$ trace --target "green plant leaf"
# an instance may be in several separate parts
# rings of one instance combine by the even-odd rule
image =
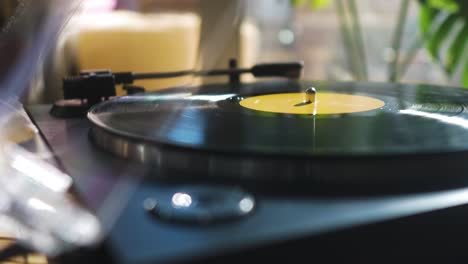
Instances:
[[[453,15],[449,15],[441,24],[437,29],[433,35],[428,39],[427,46],[428,50],[433,57],[437,60],[440,60],[439,54],[439,50],[441,47],[443,42],[445,41],[452,30],[454,26],[458,20],[458,16]]]
[[[294,6],[298,7],[303,6],[307,3],[311,9],[318,9],[323,8],[327,6],[331,3],[331,0],[291,0],[292,7],[293,6]]]
[[[452,0],[429,0],[428,3],[431,7],[437,9],[441,9],[448,12],[453,13],[458,12],[460,9],[459,5],[456,1]]]
[[[323,8],[329,5],[330,4],[330,0],[311,0],[309,3],[310,7],[313,9],[318,9]]]
[[[307,0],[291,0],[292,7],[293,6],[301,6],[305,4]]]
[[[431,29],[432,24],[435,19],[439,13],[439,11],[427,5],[422,5],[420,9],[419,20],[419,24],[420,28],[424,35],[428,34]]]
[[[468,63],[467,59],[468,45],[468,1],[464,0],[419,0],[420,8],[419,26],[426,43],[426,48],[435,61],[443,66],[448,76],[452,76],[457,72],[457,69],[461,69],[462,77],[461,83],[468,88]],[[442,21],[439,20],[443,17]],[[461,28],[458,27],[462,24]]]
[[[428,32],[432,21],[432,9],[427,6],[422,6],[420,10],[419,19],[419,25],[421,32],[423,32],[425,34]]]
[[[464,52],[468,52],[468,24],[466,20],[464,25],[459,31],[456,36],[453,40],[448,50],[445,62],[445,68],[448,74],[450,75],[454,73],[458,64],[460,63],[464,56]]]
[[[466,61],[464,69],[462,76],[462,84],[464,87],[468,87],[468,61]]]

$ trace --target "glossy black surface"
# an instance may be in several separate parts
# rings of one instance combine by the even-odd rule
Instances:
[[[234,87],[223,85],[203,86],[197,89],[189,88],[172,89],[156,93],[118,98],[95,106],[88,114],[88,118],[98,127],[108,132],[112,136],[128,138],[146,143],[220,152],[285,156],[355,156],[407,154],[421,154],[464,151],[468,149],[468,113],[464,107],[468,102],[468,92],[464,90],[426,85],[413,85],[374,83],[329,83],[283,81],[247,84]],[[266,113],[242,108],[238,103],[239,99],[253,95],[297,91],[302,91],[311,86],[316,87],[318,92],[330,91],[349,94],[366,95],[383,100],[385,104],[384,108],[360,113],[333,115],[293,115]]]

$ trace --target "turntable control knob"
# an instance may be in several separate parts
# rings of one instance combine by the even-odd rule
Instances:
[[[314,103],[316,98],[316,89],[313,87],[308,87],[310,88],[306,89],[305,94],[305,102],[308,103]]]

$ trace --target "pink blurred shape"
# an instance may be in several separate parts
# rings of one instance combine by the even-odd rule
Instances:
[[[86,13],[87,12],[104,12],[113,10],[116,6],[117,4],[117,0],[84,0],[83,3],[83,7]]]

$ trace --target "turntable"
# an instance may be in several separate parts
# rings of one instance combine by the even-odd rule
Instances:
[[[155,77],[159,75],[115,74],[106,71],[86,73],[74,80],[69,79],[64,101],[54,105],[32,106],[27,110],[62,166],[74,178],[77,191],[86,204],[97,212],[104,223],[113,223],[107,217],[119,211],[119,216],[110,228],[102,249],[110,259],[118,263],[205,262],[230,262],[283,259],[340,261],[352,259],[361,261],[394,260],[410,255],[433,261],[435,256],[443,256],[445,261],[468,254],[464,246],[467,240],[466,224],[468,195],[468,111],[468,91],[430,85],[348,82],[312,82],[298,80],[301,63],[256,65],[251,69],[230,69],[199,73],[206,75],[229,74],[231,82],[197,87],[180,87],[113,98],[112,86],[119,82],[129,85],[134,77]],[[241,83],[238,76],[247,72],[263,76],[282,76],[286,79]],[[196,73],[180,72],[159,77]]]

